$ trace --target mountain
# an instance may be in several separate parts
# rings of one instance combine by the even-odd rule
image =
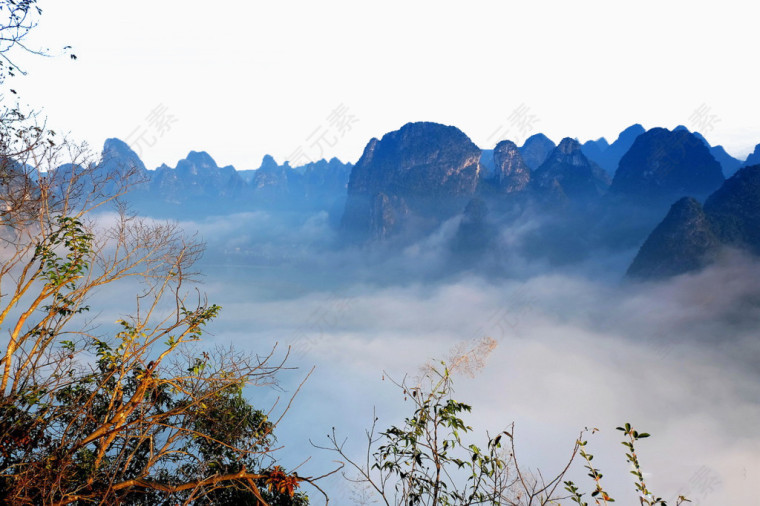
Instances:
[[[39,179],[37,171],[31,167],[6,156],[0,156],[0,221],[5,225],[13,224],[18,225],[29,219],[35,221],[35,213],[39,208],[40,199],[43,194],[39,185]],[[58,174],[47,174],[48,177],[56,177]]]
[[[702,199],[717,189],[724,181],[721,166],[710,153],[704,142],[686,130],[676,130],[672,131],[662,128],[654,128],[637,137],[632,146],[621,160],[610,189],[611,194],[644,204],[660,205],[664,202],[671,202],[683,196],[689,196]]]
[[[320,201],[326,199],[334,199],[346,196],[348,182],[353,165],[349,163],[343,163],[337,158],[333,157],[329,161],[323,160],[312,162],[297,169],[302,171],[303,185],[306,199]]]
[[[736,173],[742,164],[742,162],[728,154],[721,145],[711,146],[707,140],[698,132],[692,132],[694,136],[701,140],[708,148],[713,157],[720,163],[725,177],[729,177]],[[678,125],[673,131],[684,130],[688,131],[688,128],[682,125]]]
[[[638,136],[629,150],[621,160],[609,191],[604,197],[594,227],[594,236],[599,238],[606,248],[639,248],[670,208],[673,203],[683,197],[690,196],[701,201],[722,184],[723,177],[720,165],[709,152],[705,143],[696,136],[683,129],[671,132],[661,128],[655,128]]]
[[[104,143],[100,161],[93,175],[95,179],[105,180],[105,186],[102,191],[108,194],[113,194],[127,190],[137,192],[146,189],[149,179],[148,171],[138,155],[124,142],[116,138],[109,138]]]
[[[533,174],[534,185],[539,192],[556,194],[560,192],[572,201],[584,202],[598,198],[606,191],[609,185],[609,177],[597,164],[591,161],[582,153],[581,146],[578,141],[570,138],[564,138],[543,163]]]
[[[192,151],[173,168],[163,164],[155,170],[147,170],[137,154],[125,143],[118,139],[108,139],[104,145],[101,160],[95,171],[97,178],[110,178],[109,184],[123,183],[124,177],[132,177],[134,183],[127,198],[140,212],[160,216],[175,216],[181,208],[182,216],[194,216],[261,209],[300,212],[327,211],[333,215],[340,215],[344,204],[348,179],[352,165],[343,163],[336,158],[314,162],[294,169],[287,163],[279,166],[271,155],[264,156],[260,167],[255,170],[238,171],[232,166],[219,167],[208,153],[201,151]],[[63,166],[56,170],[62,178],[70,168]]]
[[[328,161],[320,160],[295,169],[302,174],[302,180],[303,200],[306,210],[326,210],[330,219],[330,224],[338,228],[340,223],[346,200],[348,182],[353,165],[349,163],[344,163],[335,157]]]
[[[67,163],[57,166],[52,170],[40,174],[44,174],[44,178],[51,186],[73,185],[77,187],[77,191],[72,191],[71,195],[97,195],[101,197],[117,197],[121,200],[128,198],[132,200],[145,200],[149,190],[150,174],[137,154],[124,142],[115,138],[110,138],[105,141],[98,163]],[[29,167],[28,175],[33,177],[38,171]]]
[[[629,150],[638,136],[644,133],[645,129],[639,124],[635,124],[628,127],[620,133],[617,139],[605,149],[602,149],[607,142],[604,138],[597,141],[590,141],[584,144],[584,146],[589,145],[584,151],[585,155],[600,166],[611,176],[616,173],[620,160]]]
[[[531,170],[524,161],[516,144],[511,141],[506,140],[498,143],[493,151],[494,169],[494,177],[497,187],[502,191],[506,193],[520,192],[526,189],[530,183],[531,179]]]
[[[204,208],[211,207],[214,202],[220,200],[228,205],[234,200],[240,198],[244,191],[245,183],[232,166],[219,167],[211,156],[205,152],[191,151],[186,158],[178,161],[175,168],[171,168],[164,164],[151,173],[150,192],[168,203],[177,204],[192,202],[193,207],[199,206]]]
[[[681,274],[701,268],[708,264],[714,255],[719,243],[699,202],[691,197],[684,197],[674,204],[664,219],[654,230],[643,244],[628,270],[627,275],[634,278],[651,279],[663,278]]]
[[[743,166],[747,166],[756,165],[760,164],[760,144],[757,144],[754,149],[753,153],[750,154],[742,165]]]
[[[683,198],[674,204],[665,219],[655,228],[641,248],[628,271],[629,276],[639,278],[661,278],[696,270],[708,264],[715,256],[721,246],[735,247],[760,256],[760,164],[741,169],[709,197],[703,207],[694,198]]]
[[[245,182],[254,186],[270,186],[278,181],[282,182],[287,181],[287,172],[292,169],[287,161],[281,167],[270,154],[265,154],[258,168],[253,170],[243,170],[238,172]]]
[[[710,196],[705,203],[704,208],[713,228],[723,244],[748,250],[756,255],[760,255],[760,165],[754,165],[740,169],[733,177],[725,181],[722,187]]]
[[[537,169],[546,159],[556,147],[553,141],[541,133],[533,135],[526,140],[520,149],[520,153],[526,165],[532,170]]]
[[[101,156],[101,160],[100,167],[107,172],[121,172],[127,170],[131,170],[143,175],[148,171],[139,157],[126,143],[119,139],[115,138],[110,138],[105,141]]]
[[[287,162],[283,165],[278,165],[272,156],[265,155],[259,168],[250,175],[248,183],[248,194],[252,204],[257,207],[275,208],[280,207],[287,208],[292,198],[298,197],[303,193],[302,184],[302,176],[293,169]]]
[[[495,175],[494,149],[484,149],[481,153],[481,160],[480,158],[481,170],[480,175],[481,179],[486,179],[491,178]]]
[[[341,224],[344,233],[359,239],[387,237],[401,231],[412,220],[424,226],[433,226],[442,220],[462,210],[466,202],[475,192],[479,177],[481,151],[465,134],[455,127],[426,122],[406,124],[399,130],[385,134],[381,140],[374,138],[369,141],[360,159],[352,169],[348,184],[346,205]]]
[[[353,240],[394,238],[393,245],[416,241],[439,229],[436,241],[447,238],[452,260],[469,270],[473,262],[488,263],[499,257],[489,250],[509,244],[517,254],[558,265],[590,259],[600,251],[622,251],[642,245],[628,272],[631,277],[646,278],[668,276],[693,270],[709,263],[721,247],[730,246],[760,255],[760,165],[743,168],[726,181],[711,148],[700,135],[681,127],[671,131],[659,127],[638,135],[621,161],[611,187],[608,174],[585,153],[605,154],[614,147],[602,139],[581,144],[567,137],[556,146],[544,135],[535,135],[520,148],[511,141],[501,141],[493,150],[481,151],[463,132],[452,126],[423,122],[405,124],[401,129],[370,140],[356,166],[333,158],[293,168],[287,163],[280,165],[268,154],[256,171],[236,171],[232,166],[220,167],[206,151],[192,151],[173,168],[165,165],[149,171],[130,147],[119,139],[109,139],[104,145],[101,162],[92,173],[120,183],[127,174],[136,178],[136,190],[127,196],[139,210],[155,216],[194,217],[262,209],[276,213],[295,225],[327,210],[327,221]],[[27,182],[6,169],[0,183],[19,187],[19,198],[28,199]],[[78,167],[62,165],[46,177],[65,177]],[[636,125],[621,133],[616,145],[637,132]],[[544,160],[534,171],[522,155]],[[502,234],[511,227],[520,232],[516,237]],[[510,238],[506,243],[495,242],[495,237]],[[493,168],[487,172],[482,169],[486,162]]]
[[[328,161],[322,160],[294,168],[287,162],[279,166],[271,155],[265,155],[258,169],[239,171],[240,175],[249,187],[248,192],[252,206],[272,209],[279,208],[292,210],[323,209],[330,210],[338,200],[344,203],[348,179],[353,164],[341,162],[338,158],[333,158]]]
[[[742,165],[741,161],[728,154],[722,146],[719,145],[710,147],[710,152],[713,156],[720,164],[723,170],[724,177],[730,177],[736,173]]]
[[[603,158],[603,153],[608,149],[610,145],[604,137],[602,137],[596,140],[590,140],[582,144],[581,149],[584,155],[591,160],[596,161]]]

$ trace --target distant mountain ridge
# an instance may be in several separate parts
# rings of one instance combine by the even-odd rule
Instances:
[[[512,141],[501,141],[490,151],[477,150],[466,135],[454,127],[414,122],[369,143],[352,173],[341,226],[356,240],[396,238],[406,224],[427,220],[439,225],[455,212],[462,217],[451,250],[472,259],[476,249],[499,248],[489,234],[498,234],[498,228],[520,219],[521,209],[539,209],[545,223],[531,234],[531,254],[549,254],[549,259],[582,258],[598,247],[615,248],[616,229],[635,216],[631,232],[641,233],[656,227],[659,211],[677,200],[664,220],[650,236],[630,270],[631,275],[671,276],[707,265],[718,245],[728,243],[727,233],[735,243],[749,244],[746,229],[755,222],[745,217],[744,225],[714,227],[716,213],[703,211],[700,201],[712,194],[719,196],[724,180],[724,169],[703,137],[680,127],[673,130],[655,128],[645,131],[639,124],[625,129],[616,142],[606,148],[603,139],[583,146],[576,139],[564,138],[556,147],[545,135],[532,136],[520,149]],[[614,146],[607,159],[610,164],[620,155],[613,178],[583,152],[605,153]],[[449,186],[447,191],[441,191],[447,178],[467,174],[467,184]],[[723,222],[736,223],[736,211],[730,211]],[[480,161],[487,156],[491,169],[483,171]],[[760,222],[760,209],[749,207],[749,215],[757,214]],[[647,274],[647,263],[660,265]],[[434,214],[440,207],[447,207],[446,213]],[[532,160],[534,167],[526,163],[526,156]],[[430,227],[418,234],[429,233]]]
[[[598,250],[623,252],[640,245],[639,252],[629,270],[629,276],[643,278],[672,276],[708,265],[721,247],[732,246],[760,256],[760,187],[753,168],[742,168],[726,181],[723,176],[742,163],[685,127],[645,129],[638,123],[623,130],[612,145],[603,138],[583,143],[567,136],[557,144],[543,134],[532,135],[520,147],[507,139],[483,150],[457,127],[418,121],[370,140],[356,165],[333,158],[294,168],[266,154],[257,170],[237,170],[231,166],[220,167],[205,151],[191,151],[173,167],[164,164],[148,171],[135,152],[119,139],[106,140],[97,172],[134,178],[135,185],[129,199],[138,212],[173,218],[194,217],[258,210],[287,214],[301,220],[316,212],[326,213],[342,240],[352,245],[375,241],[401,245],[412,244],[452,223],[437,241],[444,240],[462,269],[472,262],[487,264],[510,254],[505,248],[517,249],[522,255],[555,263],[583,260]],[[503,228],[525,229],[521,236],[501,240]],[[760,159],[760,144],[748,160]]]
[[[147,170],[137,154],[123,141],[113,138],[105,141],[99,170],[109,172],[130,171],[138,182],[130,194],[130,199],[138,210],[161,215],[187,214],[192,215],[260,209],[301,210],[331,210],[345,199],[345,192],[352,164],[346,164],[335,158],[329,161],[321,160],[294,169],[287,163],[279,166],[270,155],[265,155],[258,170],[238,171],[232,166],[219,167],[213,158],[205,151],[192,151],[173,168],[163,164],[154,170]]]
[[[589,141],[583,144],[582,150],[587,157],[595,162],[607,172],[612,177],[616,173],[620,160],[631,147],[638,136],[645,132],[644,127],[639,124],[634,124],[623,130],[612,144],[608,144],[606,140],[602,138],[596,141]]]

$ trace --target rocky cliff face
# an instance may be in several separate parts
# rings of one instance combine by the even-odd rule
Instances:
[[[507,193],[521,192],[527,188],[531,180],[531,171],[523,160],[518,148],[514,142],[505,140],[498,143],[494,149],[493,156],[495,166],[494,175],[498,188]]]
[[[385,134],[381,140],[372,139],[365,148],[363,155],[353,168],[349,179],[347,200],[341,226],[345,232],[358,238],[367,238],[379,231],[381,236],[389,236],[400,230],[411,215],[436,223],[462,209],[467,199],[475,192],[478,180],[481,151],[466,135],[456,128],[433,123],[409,123],[399,130]]]
[[[629,198],[644,203],[660,204],[664,202],[671,202],[685,196],[690,196],[702,199],[717,189],[724,181],[721,166],[710,153],[706,145],[694,135],[685,130],[672,131],[662,128],[654,128],[636,138],[635,142],[621,160],[610,189],[612,194]]]
[[[580,144],[574,139],[564,138],[547,159],[533,174],[534,184],[538,191],[548,194],[566,196],[570,201],[585,202],[591,201],[602,195],[609,185],[609,178],[606,174],[598,165],[591,161],[582,153]]]
[[[543,134],[537,133],[528,138],[520,149],[520,153],[525,163],[531,170],[535,170],[543,163],[556,147],[553,141],[552,141]]]
[[[369,217],[369,234],[372,240],[382,240],[389,237],[398,230],[400,224],[406,219],[409,214],[409,210],[404,199],[395,195],[390,197],[384,193],[381,192],[374,195],[372,199]]]

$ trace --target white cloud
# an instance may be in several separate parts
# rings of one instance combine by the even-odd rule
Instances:
[[[748,273],[757,272],[757,261],[732,256],[729,261],[695,275],[683,276],[666,283],[637,284],[597,281],[579,275],[545,274],[518,281],[461,277],[443,282],[413,282],[381,286],[365,283],[343,285],[331,290],[307,290],[300,296],[261,300],[236,291],[215,328],[217,339],[259,351],[274,342],[294,345],[291,363],[304,371],[316,364],[316,369],[281,429],[282,441],[293,445],[285,458],[302,457],[307,438],[325,442],[324,435],[334,426],[349,439],[351,451],[362,451],[364,429],[370,424],[374,405],[384,428],[408,415],[400,394],[382,378],[387,373],[400,380],[406,373],[414,375],[427,360],[444,357],[458,341],[489,335],[500,342],[483,371],[473,379],[458,378],[455,396],[473,405],[472,424],[480,430],[500,431],[513,421],[517,423],[517,447],[526,466],[554,472],[567,457],[578,431],[587,425],[603,430],[590,438],[591,449],[605,473],[608,489],[624,504],[634,498],[616,426],[628,422],[654,435],[640,444],[640,455],[655,492],[671,499],[691,487],[689,495],[705,504],[743,504],[749,501],[747,484],[760,477],[756,454],[760,441],[753,427],[760,414],[758,377],[755,365],[760,353],[755,337],[760,293]],[[314,451],[313,467],[326,466],[332,456]],[[217,280],[210,297],[224,299],[225,280]],[[573,477],[590,489],[580,465],[576,466]],[[704,480],[715,482],[708,491]]]

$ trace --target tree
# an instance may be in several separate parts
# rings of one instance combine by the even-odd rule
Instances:
[[[24,154],[21,162],[6,155],[0,158],[0,257],[0,326],[10,334],[0,362],[0,491],[6,499],[18,504],[65,504],[95,500],[125,503],[152,500],[210,501],[212,497],[246,496],[264,504],[275,502],[303,503],[306,497],[296,493],[304,479],[279,468],[273,459],[275,423],[243,398],[245,386],[274,384],[285,359],[275,360],[273,354],[249,357],[231,350],[208,350],[193,345],[200,340],[205,325],[221,310],[184,287],[193,279],[192,266],[203,246],[185,237],[176,225],[147,221],[128,214],[123,207],[108,222],[92,213],[119,199],[133,179],[129,167],[121,173],[103,173],[98,165],[75,159],[62,165],[62,155],[82,154],[82,150],[65,143],[32,145],[13,154]],[[119,318],[115,329],[87,319],[91,302],[105,286],[132,281],[139,290],[132,315]]]
[[[0,84],[4,83],[7,77],[12,77],[19,73],[24,74],[10,54],[19,49],[26,52],[42,56],[50,55],[50,50],[43,48],[33,48],[28,46],[25,40],[30,32],[37,26],[37,20],[42,14],[42,10],[37,4],[37,0],[1,0],[0,5]],[[68,51],[72,59],[76,59],[76,55],[70,53],[71,47],[66,45],[63,50]],[[14,95],[16,90],[10,90]]]
[[[635,444],[640,440],[651,436],[647,433],[640,433],[633,428],[629,422],[622,427],[617,427],[626,437],[622,443],[627,449],[625,456],[627,461],[632,467],[631,473],[636,479],[634,483],[639,500],[640,506],[667,506],[667,502],[663,498],[655,496],[647,487],[636,451]],[[586,462],[584,467],[588,471],[588,475],[594,482],[594,490],[590,495],[591,499],[596,506],[608,505],[615,501],[602,486],[601,480],[603,476],[600,471],[592,465],[593,455],[586,452],[587,442],[579,438],[577,443],[580,447],[580,455]],[[589,503],[583,500],[583,495],[573,481],[565,481],[565,490],[570,493],[569,498],[580,506],[589,506]],[[692,502],[682,495],[676,498],[676,506],[679,506],[686,502]],[[593,428],[592,433],[597,431]]]
[[[0,357],[0,496],[6,504],[152,503],[305,504],[308,500],[298,487],[313,480],[285,471],[274,459],[276,422],[244,398],[250,387],[274,385],[288,355],[276,359],[274,350],[262,356],[242,354],[228,349],[212,349],[199,345],[205,327],[221,310],[192,289],[193,264],[202,251],[202,244],[186,236],[176,225],[137,218],[126,210],[121,198],[140,177],[134,166],[108,170],[93,161],[86,148],[59,138],[33,116],[3,103],[0,118],[0,327],[8,333]],[[34,16],[41,13],[34,0],[0,2],[0,60],[0,85],[18,69],[8,53],[17,46],[26,49],[22,41],[35,25]],[[115,325],[102,322],[109,316],[90,309],[107,288],[111,290],[136,290],[133,312],[121,308]]]
[[[367,434],[367,449],[363,463],[351,458],[334,431],[328,435],[330,446],[324,448],[338,453],[358,475],[349,481],[369,486],[384,505],[466,505],[489,504],[518,505],[545,505],[553,503],[557,491],[579,448],[578,443],[574,446],[569,460],[560,473],[548,480],[521,469],[515,456],[513,437],[514,427],[492,437],[487,434],[483,448],[466,439],[473,430],[461,416],[471,411],[471,406],[453,399],[452,372],[472,370],[483,366],[482,360],[497,343],[488,337],[466,352],[457,354],[449,363],[441,362],[440,367],[428,367],[417,385],[411,386],[405,380],[397,384],[406,399],[411,401],[415,412],[400,425],[377,433],[377,416]]]
[[[471,411],[471,406],[453,399],[452,372],[472,372],[484,365],[484,359],[497,343],[487,337],[465,352],[460,346],[448,363],[442,361],[439,367],[428,367],[420,380],[412,387],[405,380],[397,384],[406,399],[411,401],[414,411],[401,425],[377,432],[377,416],[367,434],[367,447],[362,461],[353,458],[345,448],[346,440],[339,441],[335,431],[328,435],[329,446],[320,448],[336,452],[357,475],[343,475],[349,482],[363,487],[359,504],[380,503],[387,505],[451,505],[464,506],[475,505],[536,506],[555,505],[568,499],[582,506],[590,506],[584,499],[585,495],[575,483],[564,479],[578,455],[585,461],[585,469],[595,485],[589,500],[596,506],[608,505],[616,501],[602,487],[602,472],[592,465],[593,455],[587,452],[586,429],[582,431],[572,447],[569,459],[561,464],[559,473],[546,479],[541,471],[531,472],[520,467],[514,444],[514,424],[493,437],[487,433],[483,449],[467,439],[475,430],[464,422],[463,416]],[[617,428],[625,434],[626,460],[632,465],[636,491],[641,506],[667,506],[667,501],[653,494],[647,487],[634,444],[650,435],[636,431],[629,423]],[[680,495],[675,506],[691,501]]]

